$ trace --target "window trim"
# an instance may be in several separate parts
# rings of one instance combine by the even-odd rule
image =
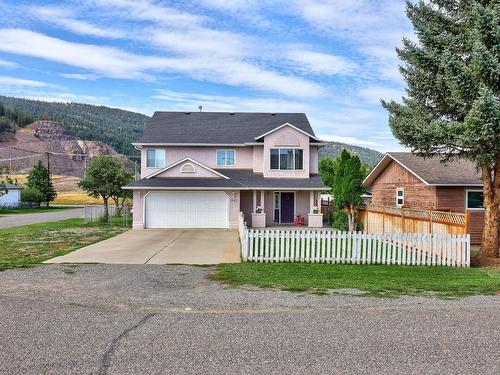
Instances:
[[[298,147],[270,147],[269,150],[269,170],[272,171],[304,171],[304,148]],[[293,155],[293,169],[281,169],[281,155],[280,150],[283,150],[281,149],[288,150],[294,150]],[[271,167],[271,151],[273,150],[278,150],[278,168],[276,169]],[[302,150],[302,168],[300,169],[296,169],[295,167],[296,163],[295,156],[295,150]]]
[[[162,148],[147,148],[146,151],[146,168],[155,169],[161,168],[165,168],[167,164],[166,155],[166,149]],[[157,163],[158,158],[157,160],[156,154],[158,151],[162,151],[163,153],[164,166],[158,166]],[[148,163],[148,152],[151,151],[155,151],[154,166],[149,166]]]
[[[404,207],[405,199],[405,192],[404,187],[399,187],[397,188],[396,189],[396,207]],[[402,199],[402,203],[400,205],[398,202],[399,199]],[[398,192],[402,192],[402,196],[400,196],[399,197]]]
[[[471,192],[479,192],[483,193],[483,206],[484,204],[484,193],[483,189],[465,189],[465,208],[466,210],[479,211],[483,211],[485,210],[484,206],[483,208],[469,208],[468,205],[468,193]]]
[[[236,149],[226,148],[218,148],[220,149],[216,149],[216,166],[219,167],[235,167],[237,163],[236,154]],[[233,151],[234,155],[234,163],[232,164],[226,164],[222,165],[218,164],[218,155],[219,151],[224,151],[227,156],[227,151]],[[227,162],[227,157],[225,159]]]

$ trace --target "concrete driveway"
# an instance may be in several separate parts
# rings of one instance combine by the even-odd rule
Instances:
[[[45,263],[95,263],[118,264],[194,264],[198,265],[240,262],[240,245],[237,231],[229,230],[185,230],[150,229],[146,230],[132,230],[103,241],[80,249],[66,255],[50,259]]]
[[[52,212],[44,212],[28,214],[20,214],[2,215],[0,218],[0,228],[6,228],[15,227],[39,223],[49,222],[63,220],[73,218],[84,218],[84,208],[76,208],[74,209],[69,209],[59,210]]]

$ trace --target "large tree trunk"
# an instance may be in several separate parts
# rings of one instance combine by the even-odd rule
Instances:
[[[354,206],[350,205],[348,207],[348,228],[349,232],[351,232],[355,231],[355,210]]]
[[[494,169],[487,165],[481,165],[482,176],[485,213],[484,218],[484,225],[481,248],[479,255],[485,257],[499,257],[499,241],[500,219],[500,158],[497,158]]]
[[[104,222],[108,222],[109,220],[108,200],[110,198],[103,198],[104,208],[104,210],[102,220]]]

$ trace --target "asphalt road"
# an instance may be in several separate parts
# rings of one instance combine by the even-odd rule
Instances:
[[[75,209],[71,209],[57,210],[53,212],[44,212],[28,214],[20,214],[2,215],[0,218],[0,228],[7,228],[39,223],[63,220],[73,218],[84,218],[84,208],[77,208]]]
[[[381,299],[334,295],[321,296],[250,288],[241,289],[231,288],[205,279],[211,268],[184,266],[128,265],[46,265],[38,268],[0,272],[0,374],[311,374],[354,373],[421,374],[498,374],[500,369],[500,297],[474,297],[457,300],[406,297],[398,299]]]

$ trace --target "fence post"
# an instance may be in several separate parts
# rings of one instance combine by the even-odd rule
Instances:
[[[429,233],[432,234],[433,232],[433,212],[432,208],[429,212],[430,215],[429,220]]]
[[[465,233],[463,234],[470,234],[470,210],[468,209],[466,209],[465,224]]]

